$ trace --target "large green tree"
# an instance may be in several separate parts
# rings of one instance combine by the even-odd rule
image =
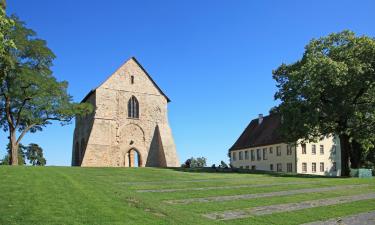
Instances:
[[[375,39],[367,36],[356,36],[352,31],[344,31],[339,33],[334,33],[318,39],[313,39],[306,47],[302,58],[296,62],[288,65],[283,64],[273,72],[273,77],[277,83],[278,90],[274,97],[282,103],[275,109],[282,114],[284,122],[282,128],[282,132],[289,141],[295,141],[299,139],[314,141],[321,137],[334,134],[340,137],[342,173],[343,177],[349,175],[349,156],[353,151],[353,146],[359,143],[362,148],[368,149],[374,145],[375,135]]]
[[[26,150],[25,153],[26,157],[29,161],[30,164],[34,166],[45,166],[46,164],[46,160],[43,155],[43,149],[37,144],[31,143],[24,149]]]
[[[26,164],[25,157],[26,146],[20,143],[18,146],[18,165],[24,165]],[[0,165],[11,165],[11,150],[9,142],[6,149],[7,151],[7,153],[1,161]]]
[[[10,63],[9,59],[8,54],[6,54],[11,48],[15,48],[15,45],[12,39],[9,38],[9,34],[11,30],[14,25],[14,21],[8,17],[7,16],[5,12],[5,6],[6,8],[5,0],[0,0],[0,68],[4,68],[5,66],[6,65]],[[0,81],[3,79],[2,74],[0,74]]]
[[[24,22],[20,21],[17,17],[11,16],[14,23],[10,30],[5,34],[6,38],[13,41],[15,46],[6,49],[5,54],[6,61],[1,61],[0,68],[0,76],[2,79],[0,85],[0,126],[7,132],[9,132],[9,138],[11,149],[11,165],[18,165],[18,159],[17,154],[18,146],[23,137],[29,132],[33,133],[41,130],[53,121],[58,121],[63,125],[69,123],[75,115],[83,115],[89,113],[92,109],[91,105],[74,103],[71,96],[67,92],[68,83],[64,81],[60,82],[52,75],[51,67],[55,56],[51,50],[47,47],[46,41],[39,39],[34,31],[26,27]]]

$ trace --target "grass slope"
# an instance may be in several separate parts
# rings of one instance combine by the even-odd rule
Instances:
[[[202,217],[203,213],[228,210],[242,209],[275,204],[288,203],[366,193],[375,192],[375,183],[374,179],[333,178],[288,176],[280,177],[269,174],[257,174],[186,172],[169,169],[139,168],[130,169],[120,168],[80,168],[58,167],[0,167],[0,224],[170,224],[297,224],[375,210],[375,200],[368,200],[326,207],[319,207],[311,209],[226,221],[213,221]],[[327,192],[242,200],[220,202],[194,203],[183,205],[173,205],[162,202],[166,200],[216,196],[271,192],[306,188],[325,187],[352,184],[371,184],[367,187]],[[141,193],[136,190],[226,186],[247,185],[253,184],[276,184],[275,186],[246,188],[207,190],[195,190],[164,193]],[[277,185],[286,182],[301,182],[293,185]]]

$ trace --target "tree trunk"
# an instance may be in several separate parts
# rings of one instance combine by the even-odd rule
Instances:
[[[355,168],[356,169],[360,168],[362,161],[362,148],[360,144],[355,140],[353,140],[351,144],[350,158],[351,168]]]
[[[18,158],[18,152],[19,144],[17,143],[15,130],[11,131],[10,132],[10,154],[11,152],[10,157],[12,167],[13,166],[17,166],[19,165]]]
[[[349,140],[349,136],[345,134],[342,134],[338,137],[340,138],[341,152],[341,176],[349,176],[350,174],[349,159],[349,155],[351,147]]]

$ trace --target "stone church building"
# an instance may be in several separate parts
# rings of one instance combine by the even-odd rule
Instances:
[[[137,60],[133,57],[126,62],[100,86],[89,92],[82,102],[86,102],[91,103],[94,107],[94,112],[82,118],[76,118],[73,144],[72,161],[72,166],[93,167],[174,167],[180,166],[171,130],[168,120],[167,104],[171,101],[167,97]]]

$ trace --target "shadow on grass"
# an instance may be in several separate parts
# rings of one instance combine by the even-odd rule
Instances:
[[[344,177],[325,176],[317,175],[303,174],[289,173],[275,172],[267,171],[253,170],[247,169],[231,168],[227,169],[219,168],[214,169],[216,168],[204,167],[206,168],[167,168],[175,171],[193,173],[227,173],[246,174],[250,174],[265,175],[273,177],[284,177],[305,178],[333,178],[331,179],[340,178],[346,178]]]

